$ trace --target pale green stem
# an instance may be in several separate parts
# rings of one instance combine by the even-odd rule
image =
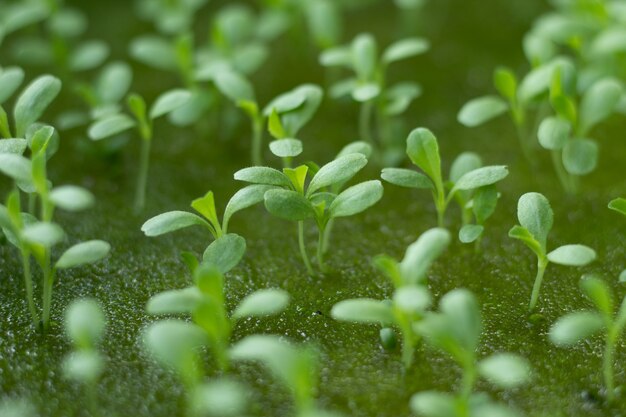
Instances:
[[[460,394],[464,405],[464,413],[469,417],[469,400],[471,396],[474,386],[476,379],[476,370],[473,361],[468,361],[463,367],[463,373],[461,385],[461,390]]]
[[[252,132],[253,134],[252,139],[251,154],[251,158],[253,165],[258,166],[262,165],[263,161],[262,152],[262,142],[263,126],[263,122],[261,118],[254,118],[252,122]]]
[[[28,213],[32,215],[35,215],[36,211],[36,193],[28,193]]]
[[[37,327],[39,323],[39,317],[35,305],[34,300],[32,278],[31,270],[30,265],[30,254],[25,250],[21,250],[22,263],[23,267],[23,273],[26,291],[28,305],[34,326]]]
[[[435,199],[435,203],[437,214],[438,226],[443,228],[445,225],[445,212],[447,207],[447,203],[445,197],[443,189],[441,187],[437,187],[436,195],[434,194]]]
[[[521,150],[526,161],[532,164],[533,159],[531,151],[528,145],[528,136],[525,131],[523,124],[519,122],[514,122],[516,127],[517,135]]]
[[[551,153],[552,161],[555,171],[560,182],[564,190],[568,194],[573,194],[574,190],[572,189],[571,176],[564,168],[559,150],[552,150]]]
[[[50,261],[49,259],[50,255],[48,252],[47,256],[47,260],[44,266],[43,271],[43,312],[42,314],[43,328],[46,332],[49,327],[52,297],[54,277],[54,269],[50,267]]]
[[[134,205],[135,212],[138,213],[142,210],[145,204],[145,199],[149,167],[150,151],[152,139],[150,138],[142,138],[142,142],[141,149],[139,169],[137,180]]]
[[[322,245],[322,252],[325,254],[328,250],[330,243],[330,238],[334,224],[334,219],[331,218],[328,222],[326,226],[326,230],[324,235],[324,239]]]
[[[533,287],[529,307],[529,311],[533,311],[536,307],[545,271],[548,264],[547,259],[543,258],[538,258],[538,266],[537,273]]]
[[[415,349],[415,342],[414,338],[410,332],[411,328],[402,330],[403,339],[402,348],[402,361],[406,370],[409,368],[413,362]]]
[[[614,399],[614,390],[615,392],[614,378],[613,361],[615,346],[615,329],[611,327],[608,329],[603,359],[603,371],[604,381],[606,388],[608,402],[612,402]]]
[[[326,272],[326,268],[324,262],[323,256],[324,254],[324,250],[323,250],[325,238],[325,231],[326,231],[325,227],[320,227],[322,228],[318,228],[318,233],[317,256],[317,260],[320,271],[325,272]]]
[[[362,140],[374,145],[373,139],[371,133],[371,120],[373,105],[371,101],[366,101],[361,104],[359,118],[359,134]]]
[[[307,254],[304,242],[304,222],[299,220],[298,225],[298,240],[300,252],[308,273],[312,276],[314,273]]]

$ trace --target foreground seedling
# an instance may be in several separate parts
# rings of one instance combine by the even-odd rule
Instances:
[[[456,395],[437,391],[426,391],[415,394],[411,399],[410,406],[416,414],[426,417],[478,417],[490,415],[497,416],[519,416],[516,412],[503,404],[493,402],[487,395],[475,392],[475,386],[479,378],[483,378],[498,388],[510,389],[527,382],[530,375],[530,367],[526,360],[516,355],[508,353],[497,353],[478,360],[477,352],[483,327],[480,308],[473,294],[466,289],[455,289],[443,296],[439,304],[439,312],[428,313],[423,320],[415,325],[415,330],[422,335],[429,345],[448,354],[463,369],[460,389]]]
[[[64,358],[63,365],[63,372],[66,377],[84,386],[90,413],[95,416],[100,414],[97,402],[97,384],[105,368],[104,357],[97,351],[97,346],[104,334],[106,323],[104,315],[98,303],[91,299],[81,299],[75,301],[67,308],[65,318],[65,331],[73,346],[73,351]]]
[[[537,273],[530,300],[529,311],[533,311],[536,307],[545,271],[550,262],[562,265],[579,267],[584,266],[595,260],[596,254],[594,250],[586,246],[578,244],[563,245],[547,253],[547,237],[553,225],[553,212],[549,202],[546,197],[538,193],[526,193],[520,197],[518,202],[517,215],[520,225],[513,226],[509,232],[509,237],[520,240],[537,256]]]
[[[580,287],[583,293],[591,300],[595,307],[595,311],[587,310],[570,313],[558,319],[550,329],[549,338],[555,345],[565,347],[572,346],[602,331],[605,341],[602,369],[607,399],[611,401],[615,400],[614,363],[615,348],[623,335],[624,325],[626,325],[626,296],[623,300],[617,312],[615,312],[614,300],[608,285],[602,280],[593,276],[584,277],[580,282]]]
[[[393,326],[398,329],[402,335],[402,360],[405,367],[409,368],[412,364],[415,350],[420,339],[420,335],[414,330],[416,324],[420,322],[431,304],[431,295],[428,289],[426,274],[432,264],[446,248],[450,241],[450,235],[447,230],[438,228],[427,231],[415,242],[409,246],[401,263],[383,254],[374,259],[374,263],[391,281],[395,289],[392,299],[383,301],[365,298],[344,300],[334,305],[330,314],[337,320],[359,323],[372,323],[384,326],[380,333],[383,346],[387,345],[395,339],[394,331],[386,326]]]
[[[473,163],[466,164],[462,160],[457,169],[452,171],[450,180],[444,183],[441,167],[441,161],[437,139],[432,132],[424,128],[417,128],[411,132],[407,139],[406,152],[413,163],[425,173],[423,174],[412,170],[401,168],[384,168],[381,174],[382,179],[395,185],[410,188],[431,190],[435,204],[439,227],[445,227],[445,213],[449,205],[455,197],[465,201],[474,193],[482,196],[488,209],[478,208],[482,203],[478,202],[476,217],[479,223],[473,234],[473,240],[477,239],[482,233],[482,224],[491,214],[491,208],[497,201],[497,195],[491,186],[508,176],[508,170],[506,166],[490,166],[467,169],[468,165],[473,168]],[[469,201],[462,205],[465,209]]]

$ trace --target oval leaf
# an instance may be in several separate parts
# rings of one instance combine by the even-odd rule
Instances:
[[[203,219],[195,214],[183,211],[171,211],[155,216],[144,223],[141,228],[145,235],[150,237],[157,236],[191,226],[198,225],[209,227],[209,224]]]
[[[549,338],[551,342],[558,346],[567,346],[575,344],[584,339],[590,336],[604,327],[604,320],[599,314],[585,311],[571,313],[562,317],[551,327],[549,334]]]
[[[565,169],[571,174],[580,176],[588,174],[595,170],[598,160],[598,146],[594,141],[586,139],[571,139],[566,145],[563,150],[562,158]]]
[[[506,112],[509,108],[508,104],[500,98],[495,96],[486,96],[471,100],[462,107],[457,117],[458,121],[465,126],[472,127],[478,126]]]
[[[522,195],[518,201],[517,214],[520,224],[540,243],[541,247],[545,249],[547,237],[553,225],[553,212],[549,202],[546,197],[539,193],[532,192]]]
[[[564,245],[548,253],[547,257],[549,261],[557,264],[569,266],[584,266],[592,262],[596,258],[596,254],[594,250],[586,246],[577,244],[570,245]]]
[[[331,316],[336,320],[360,323],[374,323],[386,325],[393,324],[394,320],[393,312],[391,307],[388,303],[378,300],[364,298],[360,299],[354,299],[344,300],[334,305],[331,311]]]
[[[203,254],[203,263],[214,265],[223,275],[239,264],[245,253],[246,249],[246,242],[244,238],[236,234],[230,234],[222,235],[208,246]]]
[[[56,268],[63,269],[71,268],[82,265],[94,263],[102,259],[107,256],[111,248],[109,243],[101,240],[92,240],[90,241],[82,242],[71,247],[65,251],[56,263]]]
[[[264,290],[258,290],[247,296],[239,303],[232,316],[237,319],[245,317],[259,317],[273,315],[278,313],[285,309],[289,301],[289,294],[283,290],[277,289],[266,289]]]
[[[416,171],[402,168],[384,168],[381,173],[381,178],[390,183],[399,186],[420,189],[431,189],[434,187],[432,181],[426,176]]]
[[[88,130],[88,136],[93,140],[100,140],[117,134],[132,128],[136,125],[135,120],[124,114],[114,114],[97,121],[90,126]]]
[[[17,136],[22,138],[29,126],[39,120],[45,110],[57,96],[61,89],[61,81],[57,78],[49,75],[45,75],[36,79],[28,85],[19,97],[14,107],[14,114]]]
[[[70,185],[55,187],[50,193],[49,198],[54,204],[56,206],[64,210],[74,212],[86,209],[94,205],[95,199],[93,195],[87,190],[81,187]]]
[[[264,197],[266,209],[272,214],[280,218],[292,221],[300,221],[305,220],[314,216],[314,211],[310,202],[303,195],[291,190],[284,190],[274,189],[266,192]]]
[[[342,192],[334,199],[329,208],[330,216],[334,218],[350,216],[364,211],[378,202],[383,197],[383,187],[379,180],[371,180],[353,186],[348,188]]]
[[[367,163],[367,158],[363,155],[359,153],[353,153],[341,157],[330,162],[319,169],[311,181],[307,189],[307,197],[321,188],[326,187],[333,184],[346,182],[362,169]]]
[[[192,95],[189,91],[181,89],[175,89],[162,94],[156,99],[151,108],[149,115],[151,119],[155,119],[173,111],[185,105],[190,100]]]
[[[530,367],[527,361],[519,356],[507,353],[493,354],[479,362],[478,369],[481,375],[495,385],[504,389],[510,389],[525,383],[529,380],[530,374]]]

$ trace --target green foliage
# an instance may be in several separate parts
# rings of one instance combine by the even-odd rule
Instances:
[[[568,266],[584,266],[595,260],[596,254],[594,250],[584,245],[563,245],[547,253],[547,239],[553,224],[553,211],[547,198],[541,194],[532,192],[522,195],[518,201],[517,216],[520,224],[510,229],[509,237],[520,240],[530,249],[534,252],[537,258],[538,268],[529,306],[530,311],[535,309],[537,304],[540,290],[546,268],[550,262]]]
[[[616,198],[610,202],[608,207],[612,210],[613,210],[626,216],[626,198]]]
[[[569,313],[557,320],[550,329],[549,338],[555,345],[563,347],[573,346],[583,340],[588,338],[597,333],[602,332],[604,336],[603,374],[607,397],[609,401],[614,401],[616,393],[614,379],[614,357],[615,349],[622,335],[626,321],[626,298],[623,299],[616,313],[610,288],[602,279],[592,276],[584,276],[579,283],[582,291],[594,306],[596,310],[588,310]]]

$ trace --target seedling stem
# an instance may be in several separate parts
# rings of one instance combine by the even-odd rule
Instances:
[[[529,306],[529,311],[533,311],[536,307],[545,271],[548,264],[548,260],[544,257],[538,259],[538,266],[537,273],[533,287],[531,298]]]

